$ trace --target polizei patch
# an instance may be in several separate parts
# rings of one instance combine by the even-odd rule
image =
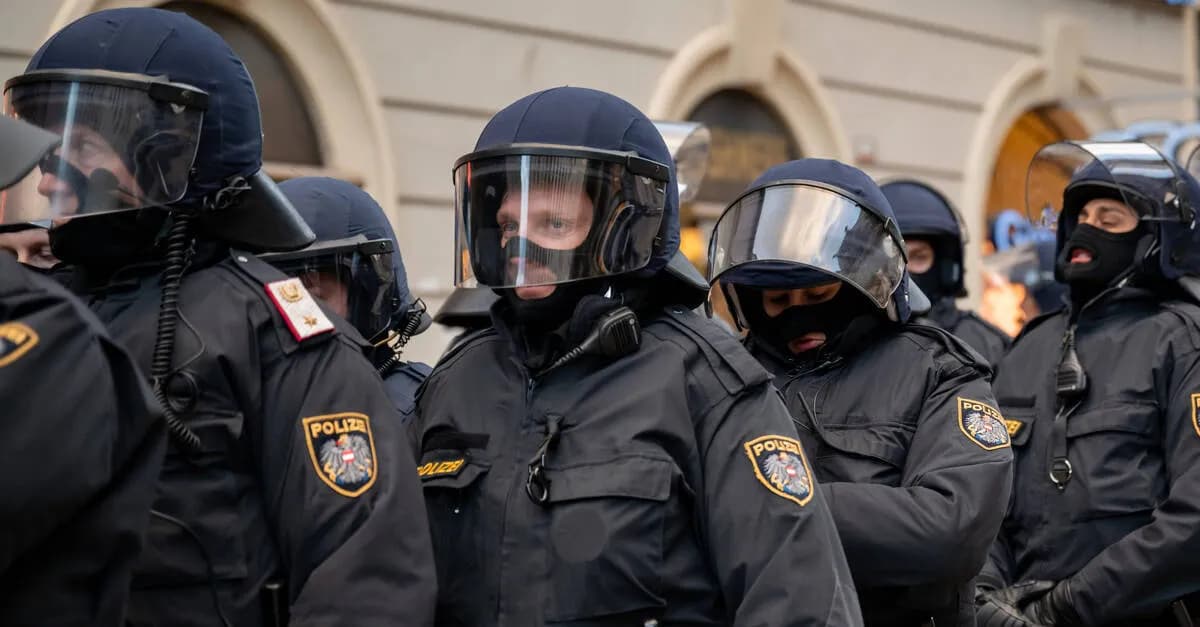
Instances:
[[[1008,426],[998,410],[984,403],[964,398],[957,397],[959,428],[968,438],[985,450],[994,450],[1010,446],[1010,434]]]
[[[1192,422],[1198,436],[1200,436],[1200,394],[1192,394],[1190,398],[1192,411]]]
[[[465,466],[466,459],[463,457],[452,459],[431,461],[418,466],[418,476],[423,479],[446,476],[456,476],[461,473]]]
[[[38,334],[30,327],[22,323],[14,322],[0,324],[0,367],[6,366],[14,362],[23,356],[38,343]]]
[[[800,443],[796,440],[788,437],[776,435],[767,435],[743,443],[745,450],[753,466],[756,478],[772,492],[782,497],[793,501],[802,506],[811,500],[813,493],[812,473]]]
[[[304,418],[302,424],[311,460],[319,477],[336,492],[348,497],[357,497],[369,489],[375,481],[377,472],[375,449],[368,416],[360,413],[342,413]]]
[[[1012,419],[1004,419],[1005,426],[1010,438],[1016,438],[1026,426],[1024,422]]]

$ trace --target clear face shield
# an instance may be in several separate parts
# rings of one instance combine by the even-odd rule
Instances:
[[[361,234],[353,237],[319,242],[299,251],[263,254],[258,256],[289,276],[299,278],[311,294],[319,299],[354,326],[369,342],[376,343],[385,340],[392,325],[399,313],[400,304],[392,261],[394,243],[388,239],[369,240]]]
[[[676,169],[676,178],[680,205],[689,202],[698,195],[701,183],[707,171],[711,150],[711,134],[708,128],[702,124],[694,122],[655,121],[655,126],[662,136],[667,147],[673,158]]]
[[[1198,135],[1193,146],[1190,150],[1189,155],[1186,159],[1185,165],[1187,172],[1194,178],[1200,179],[1200,135]]]
[[[1141,142],[1060,142],[1043,147],[1034,157],[1027,176],[1026,203],[1030,220],[1035,226],[1057,231],[1061,220],[1068,234],[1079,221],[1081,212],[1093,201],[1097,201],[1094,212],[1089,209],[1089,218],[1104,229],[1106,219],[1119,219],[1114,212],[1120,210],[1104,200],[1120,203],[1133,210],[1138,220],[1144,222],[1173,222],[1190,219],[1186,215],[1188,205],[1177,167],[1154,148]]]
[[[62,143],[53,153],[47,154],[30,174],[3,193],[0,202],[5,223],[50,224],[78,215],[168,205],[184,197],[197,150],[208,95],[195,88],[145,76],[99,71],[46,71],[28,72],[5,83],[4,113],[62,136]]]
[[[881,308],[889,307],[893,293],[903,281],[906,261],[902,240],[894,222],[886,221],[848,196],[810,181],[779,182],[745,194],[726,209],[714,227],[709,250],[709,281],[736,284],[747,270],[759,272],[799,266],[845,282],[860,291]]]
[[[627,153],[537,145],[514,145],[508,147],[477,152],[459,159],[454,170],[456,201],[456,245],[455,284],[459,287],[487,286],[494,288],[551,285],[639,270],[649,262],[664,214],[670,167]]]

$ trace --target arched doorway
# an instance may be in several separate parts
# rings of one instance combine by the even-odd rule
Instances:
[[[707,241],[713,224],[728,203],[734,200],[758,175],[771,166],[801,156],[801,149],[793,133],[780,113],[767,102],[748,91],[739,89],[721,89],[704,98],[686,118],[691,121],[704,123],[710,130],[712,140],[709,164],[696,199],[681,208],[681,249],[701,271],[706,267]]]
[[[1026,229],[1026,179],[1030,164],[1041,147],[1060,141],[1086,139],[1089,133],[1075,114],[1056,106],[1040,106],[1025,111],[1011,125],[1000,144],[994,164],[985,207],[985,218],[989,233],[981,243],[985,269],[989,264],[988,258],[1016,238],[1011,229]],[[1039,313],[1029,284],[997,271],[985,273],[979,314],[1011,335],[1016,335],[1028,319]],[[1026,255],[1031,257],[1034,275],[1041,277],[1046,273],[1036,244],[1027,244]],[[1002,267],[1001,258],[1017,258],[1018,250],[1006,250],[990,260]]]
[[[1041,106],[1027,111],[1017,118],[1007,132],[999,148],[993,169],[985,208],[985,216],[988,223],[1004,210],[1011,209],[1024,213],[1026,174],[1030,163],[1039,149],[1049,144],[1064,140],[1086,139],[1089,134],[1077,117],[1067,110],[1054,106]]]

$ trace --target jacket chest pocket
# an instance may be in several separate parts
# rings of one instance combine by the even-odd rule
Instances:
[[[460,609],[478,601],[479,589],[477,578],[483,576],[484,548],[483,485],[492,464],[482,457],[482,450],[486,448],[487,435],[454,433],[427,439],[417,467],[423,490],[435,558],[439,592],[438,618],[449,620]]]
[[[843,481],[897,486],[901,483],[908,450],[915,430],[912,426],[899,423],[882,423],[861,425],[832,425],[824,426],[821,434],[824,445],[815,461],[816,470],[819,481]]]
[[[161,586],[208,584],[210,564],[213,576],[219,580],[239,580],[247,575],[247,538],[261,530],[250,530],[250,526],[262,524],[257,501],[244,498],[253,486],[247,469],[241,467],[240,439],[244,419],[240,413],[217,410],[200,410],[187,419],[187,424],[201,441],[201,451],[188,457],[173,445],[168,448],[158,486],[158,493],[147,529],[147,541],[136,572],[135,588],[148,588]]]
[[[1066,427],[1068,459],[1072,466],[1072,479],[1065,491],[1075,520],[1090,520],[1146,512],[1155,508],[1167,490],[1161,447],[1157,439],[1158,408],[1154,405],[1129,403],[1093,409],[1069,416]]]
[[[549,516],[547,621],[553,622],[577,620],[642,610],[653,612],[664,607],[661,576],[664,553],[665,521],[674,473],[672,462],[662,459],[628,456],[604,462],[546,469],[550,485],[547,507]]]

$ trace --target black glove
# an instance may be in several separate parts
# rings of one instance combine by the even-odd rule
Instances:
[[[1056,582],[1041,580],[1028,580],[996,591],[991,594],[990,598],[1018,609],[1022,609],[1049,593],[1056,586]]]
[[[976,613],[981,627],[1026,627],[1041,626],[1064,627],[1081,627],[1082,622],[1070,603],[1070,586],[1068,581],[1059,582],[1041,581],[1026,581],[1004,589],[983,593],[984,602]]]
[[[1053,625],[1057,627],[1081,627],[1083,623],[1071,603],[1071,594],[1069,580],[1056,583],[1054,588],[1022,609],[1023,613],[1038,623]]]
[[[1039,627],[1043,625],[1053,625],[1053,623],[1044,623],[1024,613],[1022,609],[1044,596],[1055,587],[1055,583],[1048,581],[1027,581],[1003,589],[982,592],[982,603],[977,603],[977,619],[979,627]]]
[[[974,598],[976,607],[981,606],[986,600],[986,595],[996,591],[1004,587],[1004,582],[998,579],[995,579],[981,573],[975,580],[975,593]]]

